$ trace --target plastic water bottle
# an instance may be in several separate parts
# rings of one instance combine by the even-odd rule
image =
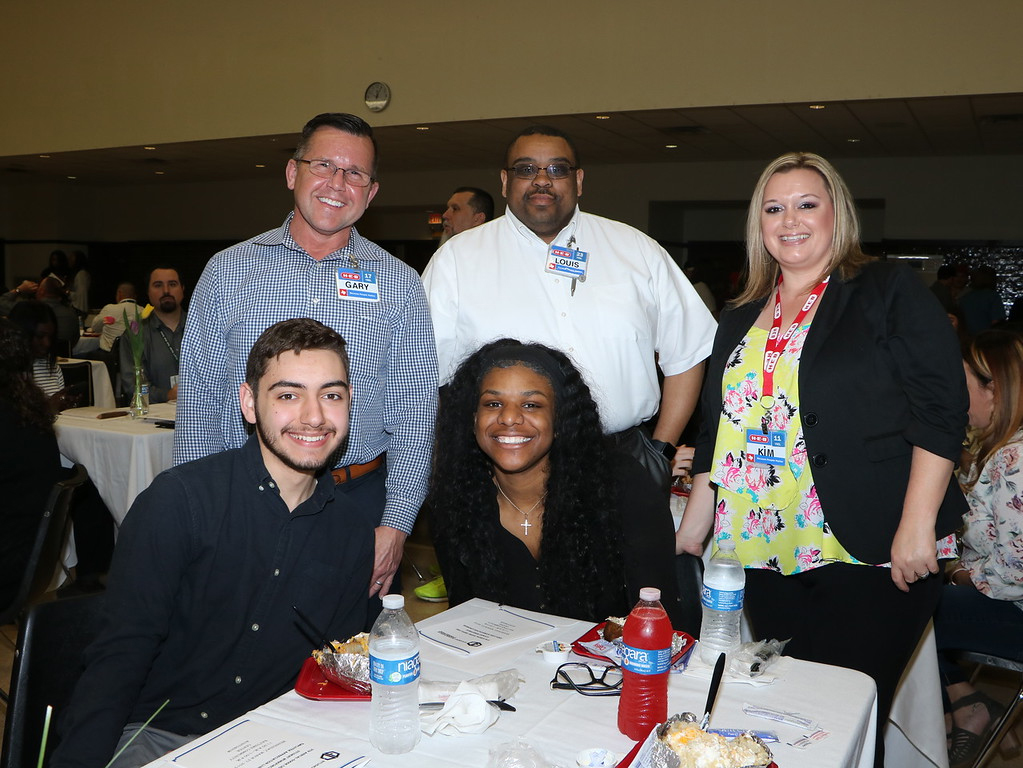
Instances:
[[[420,671],[419,646],[419,634],[404,609],[404,597],[399,593],[382,597],[383,610],[374,623],[369,640],[370,678],[372,689],[370,739],[374,747],[386,754],[401,754],[411,751],[420,739],[419,700],[418,692]]]
[[[744,569],[735,552],[735,542],[729,538],[718,541],[718,548],[711,558],[705,570],[701,594],[702,608],[702,620],[700,642],[701,659],[709,665],[714,666],[720,653],[730,653],[740,646],[740,624],[743,605],[745,581]]]
[[[665,721],[667,717],[667,691],[673,629],[667,614],[659,601],[661,594],[658,588],[647,587],[640,589],[640,600],[631,612],[624,626],[622,655],[623,683],[618,712],[618,728],[625,736],[637,741],[645,738],[654,726]]]

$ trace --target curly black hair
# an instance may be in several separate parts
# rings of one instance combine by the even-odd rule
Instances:
[[[22,330],[15,322],[0,318],[0,402],[4,402],[13,410],[17,424],[27,427],[33,427],[43,432],[52,433],[56,415],[50,407],[48,399],[34,381],[32,375],[32,357],[29,342]]]
[[[545,355],[555,365],[562,382],[551,382],[555,395],[552,445],[538,566],[541,590],[547,610],[563,615],[594,618],[598,596],[620,588],[624,581],[620,543],[621,523],[616,511],[616,486],[610,462],[611,446],[601,429],[597,406],[580,373],[562,352],[537,344],[523,345],[512,338],[489,343],[467,358],[441,393],[433,471],[427,503],[433,537],[441,562],[458,560],[474,577],[475,584],[490,594],[514,594],[501,563],[495,557],[495,528],[485,521],[498,518],[499,507],[491,460],[476,443],[474,422],[482,380],[492,369],[523,365],[551,380],[551,373],[535,361]]]

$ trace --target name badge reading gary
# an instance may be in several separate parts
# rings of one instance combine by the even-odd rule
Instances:
[[[784,465],[786,460],[785,453],[786,435],[784,431],[770,430],[765,434],[762,429],[751,428],[746,430],[746,461],[756,464],[780,466]]]
[[[585,281],[588,262],[588,253],[565,247],[552,245],[548,248],[548,257],[545,272],[562,276],[567,278]]]
[[[380,289],[377,280],[377,273],[373,270],[361,270],[341,268],[337,272],[337,285],[339,297],[343,300],[347,300],[371,302],[378,302],[380,298]]]

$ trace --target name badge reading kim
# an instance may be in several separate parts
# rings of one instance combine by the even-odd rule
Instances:
[[[551,245],[548,250],[548,255],[545,272],[584,282],[588,265],[588,253],[566,247]]]
[[[337,272],[337,288],[340,299],[356,301],[375,302],[380,301],[380,289],[375,270],[363,270],[340,268]]]
[[[786,439],[786,432],[778,430],[770,430],[765,434],[762,429],[746,429],[746,461],[756,464],[765,465],[784,466],[786,459],[785,451]]]

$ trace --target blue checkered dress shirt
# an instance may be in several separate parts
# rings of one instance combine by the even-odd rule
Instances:
[[[289,236],[290,214],[282,226],[220,252],[209,261],[193,293],[182,347],[174,451],[175,465],[243,444],[247,435],[238,402],[238,389],[244,378],[247,355],[259,335],[274,322],[297,317],[311,317],[337,330],[346,340],[351,363],[352,405],[350,437],[337,466],[367,462],[387,451],[387,500],[381,523],[409,533],[427,490],[437,398],[437,361],[431,319],[420,279],[414,270],[359,234],[353,226],[348,246],[316,261]],[[353,268],[353,256],[361,268],[376,270],[380,287],[379,302],[343,300],[337,296],[336,275],[338,268]]]

